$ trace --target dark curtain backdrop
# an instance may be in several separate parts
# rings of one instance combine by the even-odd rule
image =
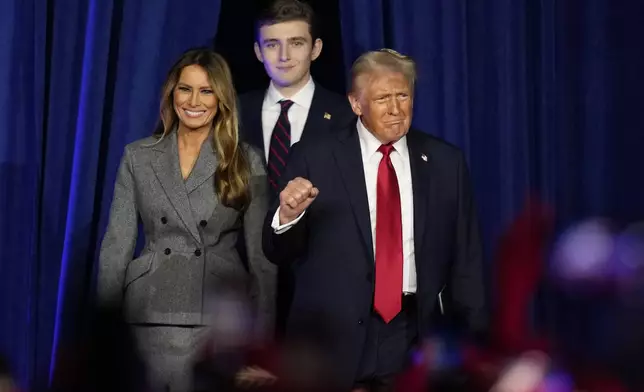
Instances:
[[[640,149],[644,146],[644,79],[641,75],[644,58],[641,41],[644,30],[644,3],[633,1],[616,2],[607,0],[527,1],[505,0],[471,1],[435,0],[402,1],[340,0],[344,53],[348,66],[363,50],[390,47],[414,57],[418,64],[419,80],[416,93],[414,125],[424,131],[446,139],[466,150],[471,168],[488,252],[495,244],[495,240],[522,207],[529,194],[539,195],[554,205],[560,223],[598,214],[611,217],[622,223],[644,218],[644,184],[641,173],[644,162]]]
[[[257,60],[253,47],[255,36],[255,24],[254,17],[261,8],[269,4],[272,0],[250,0],[246,1],[224,0],[221,7],[218,33],[215,42],[215,49],[223,55],[229,63],[238,93],[242,94],[251,90],[267,87],[269,79],[264,70],[262,63]],[[341,30],[338,4],[338,0],[317,0],[308,2],[312,5],[319,23],[319,29],[323,42],[323,51],[316,61],[312,63],[311,71],[316,81],[331,90],[341,94],[345,94],[345,67],[343,59]]]
[[[616,230],[644,218],[644,182],[642,178],[644,135],[644,52],[641,39],[644,34],[644,2],[638,1],[580,0],[489,0],[485,1],[439,0],[398,1],[340,0],[344,54],[347,67],[363,50],[390,47],[414,57],[418,63],[419,79],[416,92],[414,125],[426,132],[445,138],[466,151],[473,178],[487,259],[494,260],[497,241],[531,196],[540,197],[552,206],[556,215],[555,237],[579,219],[597,216],[611,218]],[[598,363],[610,361],[621,333],[617,309],[620,304],[612,295],[572,294],[545,278],[527,313],[535,328],[557,340],[562,351]],[[491,300],[504,300],[496,297],[492,268],[488,268]]]
[[[218,0],[197,0],[189,3],[175,0],[136,1],[4,0],[0,13],[0,131],[0,244],[2,250],[0,272],[0,351],[8,356],[19,380],[26,387],[47,382],[59,343],[78,332],[81,320],[90,303],[94,263],[98,243],[103,233],[118,162],[125,144],[151,133],[157,118],[160,85],[173,61],[188,47],[211,45],[216,35],[220,4]]]
[[[554,204],[561,225],[584,216],[602,214],[623,223],[644,218],[643,147],[644,55],[640,42],[644,32],[644,4],[635,1],[583,0],[555,1],[369,0],[314,1],[326,27],[324,53],[312,71],[317,81],[339,92],[345,86],[347,69],[361,51],[388,46],[415,57],[420,68],[414,122],[416,127],[449,140],[466,150],[471,167],[488,256],[493,251],[496,239],[532,191]],[[172,61],[187,47],[212,44],[230,60],[240,91],[261,87],[267,81],[252,53],[252,19],[249,3],[236,0],[223,0],[220,19],[220,0],[199,0],[189,3],[177,0],[142,1],[4,0],[0,12],[0,250],[0,351],[8,356],[24,387],[46,382],[61,341],[77,333],[91,304],[97,246],[105,228],[117,166],[124,144],[150,133],[157,115],[159,86]]]

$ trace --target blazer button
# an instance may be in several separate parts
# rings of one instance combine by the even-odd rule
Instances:
[[[202,253],[200,249],[196,249],[194,253],[197,257],[201,256]]]
[[[200,224],[201,227],[206,227],[207,225],[207,221],[205,220],[201,220],[199,224]]]
[[[167,218],[165,217],[161,217],[161,223],[163,224],[167,224]]]
[[[361,319],[359,319],[357,323],[360,325],[362,325],[363,324],[363,320]]]
[[[171,254],[171,250],[170,248],[166,248],[164,251],[165,255],[169,255]]]

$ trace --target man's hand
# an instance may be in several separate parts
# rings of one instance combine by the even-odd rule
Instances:
[[[289,182],[285,188],[280,192],[280,211],[279,213],[280,225],[288,224],[294,220],[311,205],[319,193],[319,190],[313,186],[311,182],[306,179],[298,177]]]
[[[246,367],[239,371],[235,376],[235,383],[237,387],[244,389],[249,389],[274,384],[277,380],[276,376],[262,368],[255,366]]]

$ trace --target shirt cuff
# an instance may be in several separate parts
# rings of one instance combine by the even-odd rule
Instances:
[[[278,207],[274,215],[271,225],[273,229],[275,234],[281,234],[289,230],[293,226],[298,223],[305,214],[306,210],[301,213],[296,219],[288,223],[281,225],[279,223],[279,217],[280,207]]]

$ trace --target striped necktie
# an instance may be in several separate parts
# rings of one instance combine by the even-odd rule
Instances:
[[[276,191],[278,190],[280,176],[284,173],[288,159],[291,143],[291,128],[288,116],[288,111],[293,104],[293,101],[287,100],[280,100],[281,111],[271,136],[269,147],[270,147],[268,161],[268,176],[271,187]]]

